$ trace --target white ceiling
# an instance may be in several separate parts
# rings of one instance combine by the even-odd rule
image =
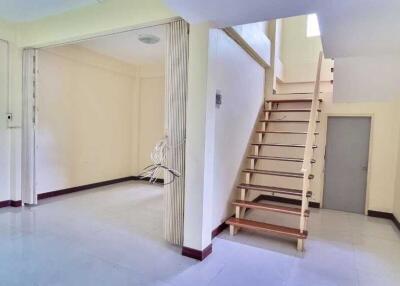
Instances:
[[[76,45],[89,49],[100,54],[106,55],[131,64],[141,65],[144,64],[158,64],[163,63],[165,47],[165,25],[161,25],[140,29],[108,36],[93,39],[81,42]],[[160,42],[152,45],[142,43],[138,39],[139,34],[149,34],[154,35],[160,38]]]
[[[385,53],[400,53],[400,0],[246,0],[164,0],[170,8],[174,10],[185,19],[191,23],[197,23],[207,21],[214,23],[216,27],[223,27],[249,23],[312,13],[318,13],[325,56],[333,58],[362,55],[373,55]]]
[[[344,1],[330,0],[328,1],[324,0],[324,5],[319,8],[319,18],[322,36],[322,40],[325,54],[332,58],[339,57],[377,55],[381,54],[400,53],[400,0],[350,0]]]
[[[256,22],[311,13],[315,11],[315,0],[249,0],[245,1],[241,0],[163,0],[167,5],[185,19],[191,23],[197,23],[210,21],[218,27],[223,27]]]
[[[0,19],[12,22],[24,22],[36,20],[47,16],[54,15],[58,14],[81,7],[87,5],[99,3],[101,1],[93,0],[0,0]]]

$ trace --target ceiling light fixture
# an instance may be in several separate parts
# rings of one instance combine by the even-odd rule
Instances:
[[[137,39],[143,43],[148,44],[155,44],[159,42],[160,40],[160,38],[154,35],[148,34],[140,34]]]

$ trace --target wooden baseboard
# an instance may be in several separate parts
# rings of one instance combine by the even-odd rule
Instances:
[[[133,180],[135,179],[131,176],[127,177],[126,177],[110,180],[89,184],[81,186],[73,187],[54,191],[38,194],[38,200],[49,198],[53,197],[72,193],[100,187],[109,185],[123,182]]]
[[[393,216],[392,220],[400,232],[400,222],[393,214]]]
[[[38,200],[40,200],[53,197],[72,193],[100,187],[114,184],[132,180],[137,181],[149,181],[149,178],[141,178],[137,176],[130,176],[111,180],[109,180],[95,183],[79,186],[64,189],[38,194]],[[17,201],[9,200],[4,201],[0,201],[0,208],[12,206],[13,207],[20,207],[22,204],[21,200]],[[164,179],[156,179],[156,183],[160,184],[164,184]]]
[[[397,219],[393,213],[384,212],[371,210],[368,210],[368,216],[374,217],[387,219],[391,220],[394,224],[399,230],[400,232],[400,223],[398,219]]]
[[[132,180],[145,181],[150,181],[150,178],[141,178],[138,176],[134,176],[133,175]],[[155,182],[158,184],[164,184],[164,179],[161,179],[157,178]]]
[[[395,216],[391,213],[378,211],[370,210],[368,210],[368,216],[380,218],[383,218],[393,220],[391,219]]]
[[[10,200],[6,200],[4,201],[0,201],[0,208],[9,207],[19,207],[23,204],[22,203],[19,199],[19,201]]]
[[[229,225],[224,222],[218,226],[213,230],[211,235],[212,239],[213,239],[226,229]]]
[[[182,255],[188,257],[198,260],[202,261],[203,260],[209,255],[212,253],[212,244],[211,244],[202,250],[193,249],[188,247],[182,247]]]
[[[268,195],[259,195],[258,197],[253,200],[253,201],[257,202],[263,200],[278,202],[283,203],[298,205],[301,205],[301,200],[294,199],[281,197]],[[320,208],[320,203],[314,202],[309,202],[309,206],[312,208]]]

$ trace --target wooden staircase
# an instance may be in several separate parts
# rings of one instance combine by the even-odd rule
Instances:
[[[319,87],[322,53],[320,55],[314,92],[308,95],[303,93],[295,94],[293,98],[289,99],[278,94],[271,95],[264,101],[263,116],[259,121],[260,128],[256,130],[254,136],[256,142],[251,142],[252,152],[247,155],[248,167],[242,170],[244,181],[237,186],[241,197],[232,203],[235,209],[235,216],[230,218],[226,222],[230,227],[231,236],[236,234],[240,229],[258,231],[290,238],[297,240],[297,250],[304,251],[304,240],[308,237],[307,220],[310,216],[309,205],[309,200],[312,194],[310,187],[310,182],[314,177],[311,171],[314,163],[313,152],[316,147],[315,143],[317,134],[316,127],[319,122],[318,116],[321,111],[320,106],[321,101]],[[273,212],[298,218],[298,228],[250,220],[246,215],[246,209],[268,213]],[[264,194],[284,196],[301,200],[301,207],[295,207],[270,203],[258,202],[249,200],[252,194]],[[284,142],[277,142],[273,140],[274,136],[280,137]],[[300,114],[306,114],[307,118],[295,118]],[[298,142],[300,136],[306,137],[304,142]],[[292,153],[304,151],[301,155]],[[270,154],[277,150],[279,154]],[[294,183],[299,187],[293,188]],[[301,167],[296,171],[299,163]],[[286,117],[294,117],[292,120]]]

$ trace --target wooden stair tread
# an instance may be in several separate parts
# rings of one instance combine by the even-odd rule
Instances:
[[[277,103],[289,103],[294,102],[292,103],[299,102],[312,102],[312,100],[311,98],[307,98],[291,99],[279,99],[276,98],[272,99],[267,99],[266,102]],[[322,102],[322,99],[319,99],[319,102]]]
[[[265,112],[311,112],[311,110],[309,109],[264,109]],[[319,112],[321,112],[321,109],[316,110]]]
[[[264,192],[270,192],[284,194],[289,195],[302,196],[302,190],[300,189],[295,189],[279,187],[269,186],[258,185],[241,183],[237,187],[237,188]],[[308,192],[307,193],[307,197],[311,197],[312,193],[310,191]]]
[[[227,224],[232,225],[243,228],[249,229],[266,232],[278,235],[287,236],[287,237],[305,239],[308,234],[306,230],[301,234],[299,229],[265,223],[245,219],[233,218],[229,218],[226,222]]]
[[[252,155],[248,156],[249,159],[253,159],[268,160],[282,161],[295,162],[304,162],[304,160],[305,159],[301,158],[283,157],[269,156]],[[311,163],[314,163],[317,162],[313,159],[311,159]]]
[[[305,148],[305,145],[303,144],[295,144],[277,143],[253,143],[250,145],[257,146],[269,146],[286,147],[303,148]],[[312,148],[317,148],[317,145],[313,145]]]
[[[263,120],[259,120],[259,122],[263,122],[278,123],[308,123],[311,121],[307,120],[275,120],[265,119],[261,119]],[[317,120],[314,122],[319,123],[320,123],[320,120]]]
[[[265,134],[269,133],[276,134],[305,134],[306,136],[307,132],[290,131],[267,131],[257,130],[256,133],[261,133]],[[314,135],[318,135],[320,133],[316,132],[315,131]]]
[[[288,177],[299,178],[303,178],[304,176],[304,174],[300,172],[291,172],[277,171],[269,170],[251,169],[246,169],[241,172],[249,173],[253,173],[266,175],[279,176]]]
[[[233,202],[233,205],[237,206],[242,207],[261,210],[266,211],[270,211],[288,214],[299,215],[300,217],[301,213],[301,208],[292,207],[267,203],[253,202],[241,200],[237,200]],[[305,215],[307,218],[309,215],[309,210],[306,210]]]

